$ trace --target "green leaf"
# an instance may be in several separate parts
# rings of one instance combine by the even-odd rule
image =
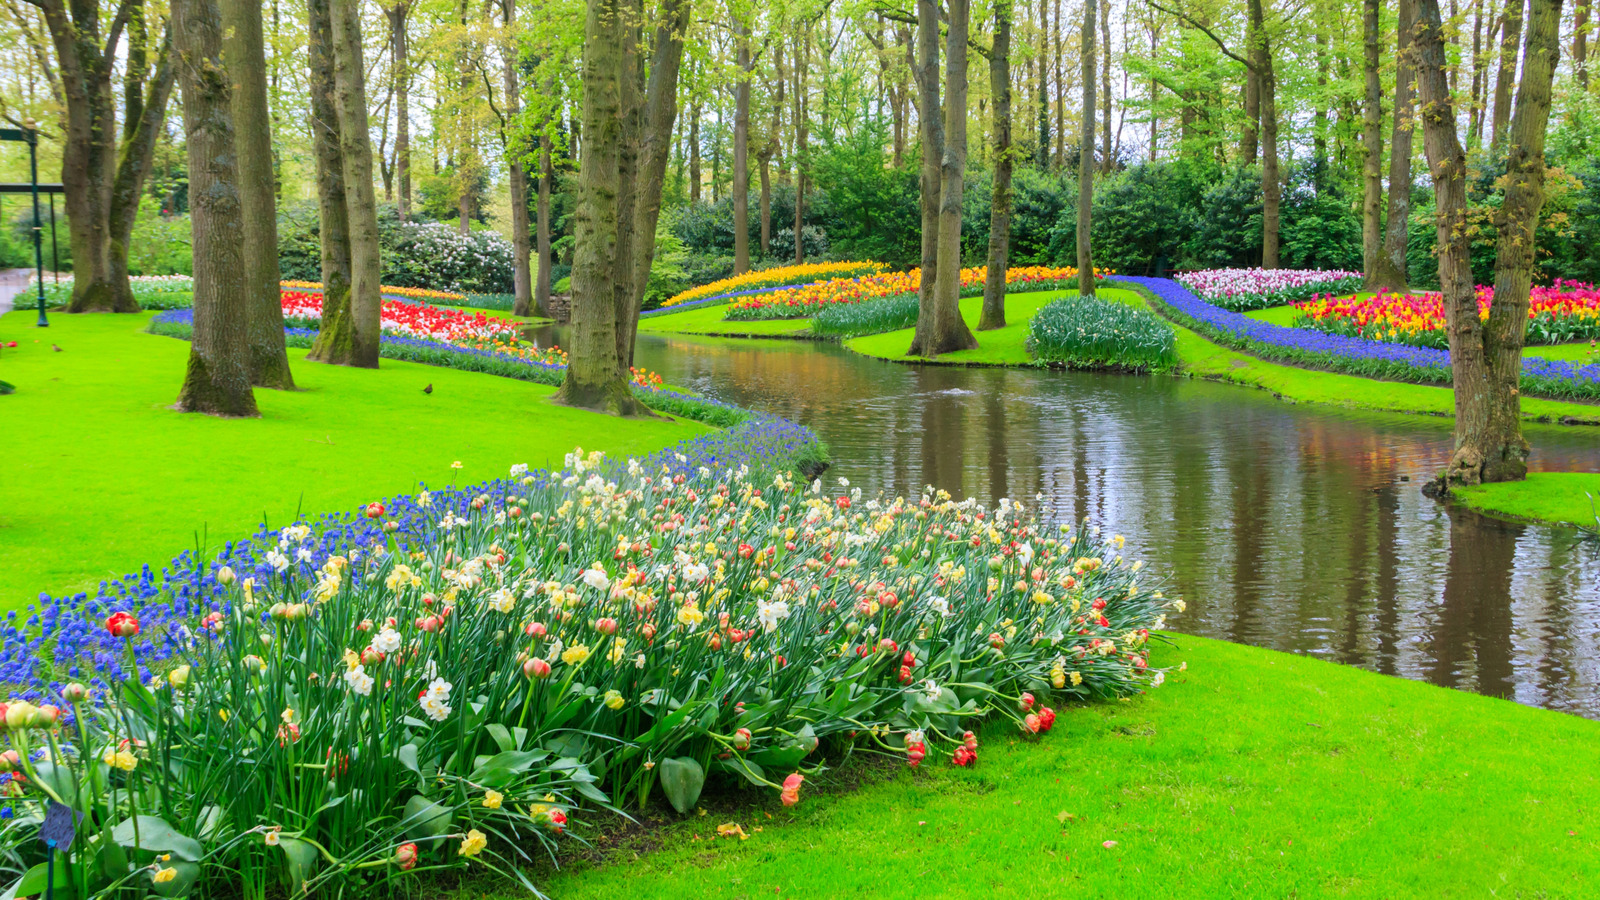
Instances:
[[[686,757],[664,759],[658,766],[658,777],[664,793],[675,810],[682,814],[686,814],[693,809],[699,798],[705,781],[705,771],[696,760]]]
[[[725,760],[716,760],[713,764],[714,768],[736,773],[744,777],[752,784],[758,787],[768,787],[762,767],[741,756],[736,755]]]
[[[502,751],[510,751],[516,749],[517,744],[513,740],[510,732],[504,725],[497,723],[491,723],[486,726],[486,730]]]
[[[299,887],[314,875],[318,856],[316,848],[308,842],[291,838],[281,838],[279,844],[286,856],[289,868],[291,891],[298,891]]]
[[[7,899],[42,895],[50,885],[47,881],[47,863],[41,863],[29,869],[17,883],[4,895]],[[64,888],[67,884],[67,871],[69,867],[61,860],[59,860],[54,872],[54,888]]]
[[[397,758],[405,768],[420,776],[421,772],[418,763],[418,746],[412,742],[400,746],[396,752]]]
[[[112,833],[112,840],[119,845],[160,853],[169,852],[184,860],[194,862],[202,858],[204,852],[201,844],[194,839],[178,833],[162,819],[154,816],[140,815],[123,821],[116,826]],[[137,835],[135,828],[137,821]]]
[[[122,846],[114,840],[112,828],[108,820],[102,827],[99,844],[99,860],[101,869],[105,876],[112,879],[120,879],[128,874],[130,867],[127,855]]]
[[[408,833],[425,838],[437,838],[448,832],[451,824],[451,811],[421,795],[415,795],[406,802],[402,824]]]
[[[175,877],[170,881],[155,884],[152,874],[151,892],[160,897],[183,897],[188,895],[198,879],[200,868],[197,863],[177,860],[165,864],[163,868],[171,868],[175,870]]]

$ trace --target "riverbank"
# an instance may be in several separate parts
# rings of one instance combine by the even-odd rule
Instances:
[[[1505,896],[1592,897],[1600,877],[1600,815],[1585,798],[1600,784],[1600,723],[1302,657],[1174,634],[1175,648],[1158,650],[1156,662],[1189,664],[1159,689],[1127,702],[1073,708],[1062,713],[1049,740],[1034,742],[999,724],[980,732],[979,762],[971,771],[929,764],[914,772],[902,766],[854,791],[816,795],[793,809],[740,796],[707,799],[707,816],[655,815],[600,840],[592,857],[534,879],[553,896],[638,898],[796,896],[1021,896],[1069,888],[1090,897],[1125,893],[1131,870],[1165,897],[1292,896],[1304,898],[1479,897],[1490,884]],[[475,881],[458,895],[506,900],[519,894],[507,887]],[[739,824],[750,838],[718,837],[718,825]]]
[[[1509,519],[1550,524],[1581,526],[1593,529],[1600,525],[1596,511],[1600,508],[1600,473],[1565,472],[1557,473],[1529,473],[1525,481],[1500,483],[1452,488],[1452,496],[1465,505],[1484,513]]]
[[[49,331],[33,329],[29,310],[0,316],[0,344],[15,340],[19,348],[0,350],[0,377],[16,385],[18,393],[0,399],[0,412],[8,422],[5,491],[0,507],[0,610],[23,607],[45,590],[59,595],[92,590],[100,582],[169,558],[179,547],[208,547],[252,533],[262,521],[286,525],[298,515],[343,509],[429,484],[476,481],[504,474],[510,465],[557,466],[574,445],[619,454],[646,454],[714,430],[685,420],[623,420],[549,404],[550,386],[386,358],[377,371],[307,364],[304,350],[289,350],[298,392],[256,391],[261,420],[229,421],[172,411],[189,353],[187,343],[144,333],[153,314],[53,316]]]

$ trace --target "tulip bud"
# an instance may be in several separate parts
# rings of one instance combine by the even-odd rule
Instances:
[[[416,843],[406,843],[396,849],[395,862],[402,870],[409,870],[415,866],[419,852]]]
[[[742,751],[747,750],[751,743],[751,733],[749,729],[740,727],[735,733],[734,739],[732,743],[735,749]]]
[[[532,622],[525,626],[524,630],[526,635],[538,640],[547,635],[547,630],[546,626],[538,622]]]
[[[24,729],[34,727],[37,708],[32,704],[26,701],[18,701],[9,705],[5,714],[6,725],[12,729]]]
[[[596,620],[594,624],[595,629],[602,634],[609,635],[615,634],[617,627],[617,623],[615,619],[607,617],[603,617]]]
[[[523,672],[526,677],[531,678],[542,679],[548,677],[551,672],[551,665],[543,659],[535,657],[528,660],[523,664]]]
[[[88,690],[85,685],[77,682],[72,682],[63,687],[60,693],[64,700],[72,704],[77,704],[83,702],[88,696]]]
[[[230,586],[235,582],[236,578],[234,571],[228,566],[224,565],[217,570],[216,575],[216,580],[221,584],[225,586]]]

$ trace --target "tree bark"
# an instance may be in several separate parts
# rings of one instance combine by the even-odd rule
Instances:
[[[1383,250],[1380,254],[1373,286],[1401,293],[1409,291],[1407,268],[1408,223],[1410,208],[1414,115],[1413,106],[1415,71],[1412,43],[1415,31],[1414,0],[1397,0],[1397,69],[1389,168],[1389,189]]]
[[[261,7],[257,0],[221,0],[224,57],[232,84],[231,108],[236,144],[237,180],[243,229],[244,301],[248,310],[251,383],[258,387],[292,390],[295,386],[287,358],[280,290],[271,125],[268,110]]]
[[[919,95],[919,133],[921,160],[919,183],[921,230],[919,281],[919,313],[913,341],[907,355],[926,355],[934,340],[937,316],[935,286],[937,274],[940,196],[942,190],[940,165],[945,140],[941,109],[938,68],[939,54],[939,0],[917,0],[917,65],[914,71]]]
[[[630,174],[623,159],[626,141],[627,81],[633,74],[630,55],[625,48],[631,8],[624,9],[621,0],[588,0],[582,66],[582,120],[585,145],[580,160],[572,283],[572,332],[570,362],[553,402],[623,415],[638,415],[647,412],[632,393],[618,353],[618,291],[632,287],[619,283],[620,263],[631,257],[619,221],[620,209],[633,193],[623,182]]]
[[[1244,123],[1241,134],[1241,156],[1243,165],[1250,166],[1256,165],[1260,158],[1261,84],[1260,72],[1253,67],[1247,67],[1244,97]],[[1251,7],[1251,15],[1247,21],[1246,36],[1246,55],[1254,61],[1254,49],[1261,36],[1254,14],[1254,7]]]
[[[358,0],[331,0],[335,96],[340,129],[345,195],[351,253],[351,332],[349,365],[376,369],[379,363],[381,315],[381,269],[365,86]]]
[[[808,30],[796,40],[796,51],[794,65],[794,114],[795,142],[794,147],[795,187],[793,229],[795,242],[794,253],[794,263],[798,265],[805,263],[803,236],[807,182],[806,166],[809,160],[808,144],[809,140],[809,107],[806,78],[810,47],[809,40],[810,35]]]
[[[750,271],[749,229],[749,165],[748,154],[750,107],[750,81],[752,74],[749,29],[748,23],[735,21],[737,80],[734,86],[735,104],[733,143],[733,171],[732,184],[734,224],[734,275],[742,274]]]
[[[194,325],[186,374],[176,406],[177,410],[231,417],[259,416],[251,385],[248,306],[245,294],[244,226],[237,181],[236,152],[230,104],[231,81],[222,59],[222,21],[216,0],[179,0],[174,9],[176,43],[182,58],[184,115],[193,233],[194,289]]]
[[[1051,135],[1050,130],[1048,78],[1049,40],[1049,0],[1040,0],[1039,7],[1040,26],[1039,47],[1036,55],[1038,66],[1037,94],[1036,99],[1038,123],[1038,143],[1035,164],[1042,171],[1049,168]],[[923,225],[926,229],[926,218]]]
[[[351,357],[352,324],[350,317],[351,260],[340,132],[335,98],[330,0],[308,0],[308,63],[312,142],[316,165],[319,212],[320,259],[323,288],[323,307],[321,325],[307,360],[347,365]]]
[[[1590,18],[1591,0],[1577,0],[1575,16],[1575,30],[1573,56],[1575,78],[1581,90],[1587,91],[1589,86],[1589,74],[1587,66],[1588,46],[1588,29]]]
[[[1110,0],[1099,3],[1100,53],[1100,115],[1101,143],[1100,172],[1108,174],[1113,171],[1115,159],[1113,153],[1112,127],[1111,56],[1111,39],[1109,13]]]
[[[995,8],[995,28],[993,45],[990,56],[990,89],[992,98],[994,167],[989,242],[980,331],[1005,327],[1005,289],[1008,264],[1012,199],[1011,183],[1013,166],[1010,69],[1009,58],[1013,9],[1011,0],[997,0]]]
[[[534,290],[534,309],[537,315],[550,316],[552,250],[551,229],[551,196],[554,173],[548,126],[546,132],[540,136],[540,160],[541,170],[537,188],[536,229],[535,244],[538,264]]]
[[[411,202],[409,103],[410,68],[407,26],[410,8],[410,0],[403,0],[393,6],[383,8],[391,27],[391,47],[396,114],[395,172],[398,183],[397,212],[400,222],[409,220]]]
[[[702,197],[702,173],[699,125],[703,110],[700,100],[696,99],[691,107],[690,113],[689,148],[689,196],[691,202],[698,203]]]
[[[1272,51],[1265,24],[1264,0],[1250,0],[1249,5],[1255,39],[1251,47],[1259,82],[1262,145],[1263,237],[1262,268],[1275,270],[1279,264],[1279,238],[1282,183],[1281,178],[1278,140],[1279,130],[1276,100],[1276,82]]]
[[[1076,259],[1078,270],[1080,296],[1089,297],[1095,294],[1094,273],[1090,232],[1093,194],[1095,104],[1095,0],[1085,0],[1084,20],[1081,35],[1080,54],[1082,66],[1083,94],[1080,143],[1078,199],[1076,231]]]
[[[527,144],[520,114],[520,85],[518,75],[518,33],[516,27],[516,0],[500,0],[506,41],[502,51],[502,77],[506,108],[505,149],[510,197],[513,256],[514,315],[534,315],[533,278],[531,267],[531,249],[530,194],[527,172]]]
[[[1380,72],[1380,0],[1363,0],[1363,65],[1365,88],[1362,131],[1363,179],[1362,235],[1364,284],[1370,289],[1378,286],[1379,258],[1382,252],[1382,146],[1381,127],[1383,115]]]
[[[931,359],[943,353],[975,348],[978,342],[962,317],[959,305],[961,285],[961,234],[964,188],[964,173],[967,155],[968,40],[971,0],[948,0],[948,27],[946,48],[946,84],[944,137],[942,159],[934,299],[934,321],[931,334],[923,343],[921,354]]]
[[[1525,0],[1507,0],[1505,8],[1501,35],[1500,56],[1491,120],[1490,143],[1491,156],[1497,159],[1501,156],[1511,110],[1512,90],[1516,80],[1518,65],[1518,46],[1521,34]]]
[[[784,102],[785,77],[782,62],[782,41],[773,45],[775,76],[775,86],[773,90],[772,110],[767,142],[758,153],[761,191],[760,202],[761,235],[760,255],[764,260],[771,256],[772,221],[771,208],[771,162],[780,149],[781,113]]]
[[[1472,55],[1472,78],[1470,86],[1470,105],[1468,111],[1468,129],[1467,148],[1475,148],[1479,145],[1480,136],[1486,62],[1483,50],[1484,30],[1484,0],[1474,0]],[[1489,8],[1490,18],[1494,17],[1492,0]]]

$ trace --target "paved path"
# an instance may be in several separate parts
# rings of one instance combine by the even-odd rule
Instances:
[[[25,291],[32,273],[32,269],[13,269],[0,271],[0,315],[7,313],[13,308],[14,300]]]

